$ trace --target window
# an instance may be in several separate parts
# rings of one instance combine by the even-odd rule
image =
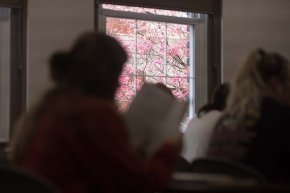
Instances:
[[[121,86],[117,94],[116,99],[122,110],[126,109],[133,97],[144,82],[161,82],[167,85],[171,89],[175,96],[182,100],[187,98],[190,102],[188,117],[194,116],[196,109],[207,101],[208,96],[209,84],[215,84],[219,82],[218,78],[212,82],[209,77],[211,69],[208,58],[212,54],[214,49],[213,44],[209,45],[210,29],[210,25],[212,21],[212,15],[195,11],[188,10],[166,9],[152,6],[152,0],[150,6],[139,6],[132,1],[127,1],[126,5],[120,4],[120,1],[97,1],[96,18],[96,27],[101,30],[117,38],[123,45],[129,54],[129,59],[120,78]],[[215,71],[216,76],[220,73]],[[214,66],[219,66],[215,62]],[[175,1],[166,1],[170,3]],[[142,3],[146,4],[147,0]]]
[[[1,131],[1,136],[0,140],[2,140],[6,139],[9,134],[9,130],[3,128],[9,128],[10,126],[10,65],[6,65],[11,63],[10,59],[11,51],[10,46],[11,48],[10,34],[11,36],[11,9],[9,8],[1,8],[0,6],[0,38],[1,42],[0,49],[0,74],[1,72],[0,79],[0,117]]]
[[[5,143],[9,141],[10,134],[13,124],[20,113],[23,109],[25,100],[25,95],[23,85],[25,85],[24,59],[23,44],[24,37],[23,28],[23,1],[8,1],[10,2],[0,0],[0,143]]]

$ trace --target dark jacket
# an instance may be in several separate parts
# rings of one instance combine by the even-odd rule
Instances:
[[[260,118],[253,129],[256,133],[256,136],[252,142],[249,147],[249,151],[246,156],[243,160],[243,162],[251,166],[257,170],[264,174],[267,179],[274,182],[290,182],[290,109],[288,106],[281,104],[270,98],[264,98],[262,102],[262,106],[261,111]]]

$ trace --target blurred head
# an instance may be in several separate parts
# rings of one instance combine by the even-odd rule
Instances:
[[[261,78],[265,85],[265,95],[273,98],[280,102],[284,103],[288,103],[289,96],[290,92],[289,88],[290,82],[290,71],[289,61],[288,61],[280,55],[276,53],[266,53],[262,50],[260,50],[260,58],[259,67],[261,74]]]
[[[278,100],[282,100],[281,95],[285,94],[285,89],[288,88],[289,82],[289,64],[287,60],[282,56],[276,53],[268,53],[261,49],[256,49],[250,53],[245,61],[241,66],[234,79],[232,83],[231,94],[230,94],[227,108],[227,112],[232,116],[242,118],[247,116],[254,117],[259,117],[260,110],[260,106],[262,98],[266,96],[270,96]]]
[[[108,35],[95,32],[87,33],[78,38],[73,46],[68,52],[58,52],[53,55],[50,60],[50,64],[51,76],[52,78],[58,86],[67,87],[74,87],[79,89],[83,92],[105,98],[113,99],[114,95],[119,83],[118,79],[120,74],[127,59],[127,54],[118,41]]]
[[[212,103],[215,104],[216,108],[216,109],[221,111],[225,108],[226,104],[226,101],[230,91],[230,87],[229,83],[222,83],[214,89],[212,99]]]
[[[219,85],[214,89],[212,97],[211,102],[201,107],[198,112],[197,115],[199,117],[208,112],[209,111],[214,110],[223,111],[226,105],[226,102],[230,91],[230,87],[229,83],[223,83]]]

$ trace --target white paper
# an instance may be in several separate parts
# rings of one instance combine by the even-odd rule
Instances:
[[[135,147],[143,149],[143,150],[146,155],[150,155],[156,151],[166,140],[171,139],[176,139],[180,133],[180,124],[183,118],[187,108],[188,104],[187,102],[181,102],[179,101],[168,93],[164,91],[157,86],[153,84],[144,84],[140,91],[136,95],[127,111],[124,114],[125,119],[127,124],[132,142]]]

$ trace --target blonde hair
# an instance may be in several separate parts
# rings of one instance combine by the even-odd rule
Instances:
[[[288,81],[288,61],[281,56],[275,53],[267,53],[261,49],[256,49],[250,53],[245,62],[241,65],[239,70],[236,75],[231,85],[231,91],[227,102],[227,106],[225,110],[225,114],[229,117],[235,119],[238,123],[242,123],[249,127],[253,126],[260,115],[261,101],[264,96],[265,96],[268,89],[268,82],[274,77],[278,78],[281,84],[286,85]],[[250,122],[246,123],[248,119]]]

